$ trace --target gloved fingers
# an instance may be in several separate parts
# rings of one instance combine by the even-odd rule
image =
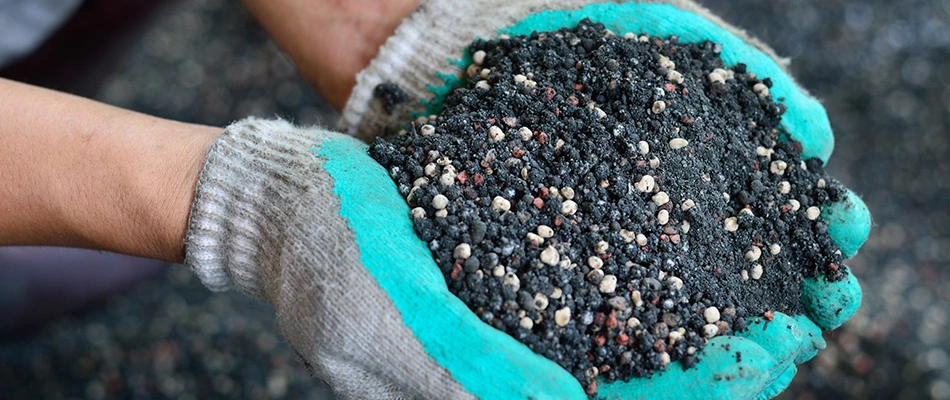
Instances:
[[[805,279],[802,285],[802,301],[808,316],[820,327],[827,330],[834,329],[840,326],[854,315],[860,306],[862,294],[857,278],[849,272],[840,281],[829,281],[823,276]],[[857,195],[848,190],[843,200],[823,207],[821,217],[829,223],[828,232],[840,249],[844,258],[849,258],[855,255],[866,240],[870,231],[872,221],[867,207]]]
[[[848,189],[842,201],[829,204],[823,207],[820,215],[828,224],[828,233],[839,247],[845,259],[853,257],[866,240],[869,234],[872,223],[871,217],[867,207],[857,195]]]
[[[421,344],[426,355],[449,373],[466,391],[479,398],[586,398],[581,385],[572,375],[552,361],[536,354],[512,337],[484,323],[457,298],[449,292],[440,268],[435,263],[426,243],[420,240],[413,229],[408,206],[383,168],[369,157],[366,145],[346,136],[325,139],[316,155],[324,161],[322,166],[334,179],[333,191],[340,199],[340,213],[354,234],[354,239],[359,248],[361,264],[392,301],[404,324]],[[389,368],[404,368],[408,366],[393,365]]]
[[[765,349],[780,363],[791,362],[798,362],[800,355],[814,354],[818,351],[825,348],[826,344],[821,335],[820,329],[811,322],[803,323],[808,321],[808,317],[792,317],[780,312],[774,312],[771,320],[761,317],[752,318],[747,323],[747,328],[736,335],[753,341]]]
[[[774,312],[771,320],[761,317],[750,319],[745,330],[735,335],[745,338],[756,343],[764,349],[777,361],[777,365],[770,372],[769,386],[779,378],[788,368],[801,360],[806,360],[810,358],[820,350],[825,348],[826,344],[821,335],[820,329],[806,317],[792,317],[780,312]]]
[[[773,381],[773,383],[760,393],[756,398],[758,400],[767,400],[776,397],[788,387],[797,372],[797,368],[795,365],[791,365],[786,369]]]
[[[819,351],[825,349],[827,345],[822,335],[821,328],[815,324],[813,320],[806,315],[797,315],[790,317],[798,324],[798,328],[806,335],[805,342],[794,361],[795,364],[800,364],[808,361],[815,357]]]
[[[773,98],[786,105],[788,110],[782,117],[782,125],[791,136],[803,144],[803,158],[817,157],[826,162],[833,149],[833,135],[826,112],[822,105],[800,88],[786,72],[773,52],[761,43],[748,37],[706,10],[689,1],[626,2],[619,4],[610,2],[590,5],[574,10],[545,11],[528,16],[512,27],[502,29],[500,33],[513,34],[529,34],[533,31],[548,31],[575,25],[585,17],[603,24],[615,34],[634,33],[646,33],[663,38],[676,35],[680,42],[701,42],[709,40],[722,45],[721,57],[728,68],[743,62],[748,70],[763,78],[771,78],[773,85],[770,91]]]
[[[773,98],[787,106],[788,111],[783,115],[782,126],[802,145],[805,158],[818,157],[826,162],[833,148],[833,136],[827,115],[822,105],[799,87],[783,68],[783,62],[769,49],[690,0],[660,0],[656,1],[588,4],[591,0],[527,1],[514,2],[491,0],[461,3],[449,0],[429,0],[404,22],[371,63],[357,78],[357,84],[343,112],[339,127],[363,139],[376,137],[384,130],[411,120],[410,115],[428,115],[439,109],[445,94],[450,92],[471,62],[465,49],[476,38],[493,38],[499,34],[522,34],[574,26],[584,18],[603,23],[615,34],[644,33],[660,37],[678,36],[681,42],[700,42],[709,40],[722,44],[722,57],[727,68],[742,62],[761,78],[771,78],[773,85],[770,91]],[[388,112],[378,105],[373,94],[376,87],[385,82],[392,83],[408,95],[408,100],[401,103],[405,111]]]
[[[649,378],[635,378],[628,381],[618,381],[598,384],[598,397],[605,399],[694,399],[702,398],[717,399],[752,399],[772,383],[771,374],[781,365],[768,351],[751,340],[736,336],[722,336],[711,339],[701,353],[701,360],[692,368],[684,370],[679,362],[670,364],[665,371],[659,372]]]
[[[801,300],[809,318],[822,329],[827,330],[835,329],[840,326],[854,315],[860,306],[862,298],[862,290],[855,275],[848,273],[840,281],[829,281],[823,276],[811,278],[806,278],[802,284],[802,294]]]
[[[860,306],[862,295],[860,284],[854,274],[848,273],[840,281],[829,281],[823,276],[806,278],[802,284],[802,301],[808,316],[821,328],[827,330],[834,329],[840,326],[854,315]],[[844,200],[824,206],[820,215],[829,225],[828,230],[829,234],[839,247],[844,258],[849,258],[855,255],[868,237],[872,221],[867,207],[857,195],[848,190]]]

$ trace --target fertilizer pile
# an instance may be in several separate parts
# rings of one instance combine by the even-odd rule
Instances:
[[[770,79],[756,76],[741,63],[727,69],[718,55],[722,47],[712,42],[692,44],[644,35],[612,35],[602,25],[585,20],[573,29],[473,42],[466,82],[447,97],[440,113],[412,122],[403,134],[373,143],[369,153],[386,168],[410,206],[416,232],[428,244],[452,291],[486,323],[507,333],[568,370],[593,394],[595,376],[609,381],[649,375],[678,360],[687,368],[695,364],[706,339],[744,329],[747,317],[802,313],[799,285],[804,278],[821,275],[833,280],[848,273],[820,215],[821,205],[841,199],[845,191],[824,173],[820,159],[801,160],[801,144],[784,139],[779,123],[786,106],[772,100]]]

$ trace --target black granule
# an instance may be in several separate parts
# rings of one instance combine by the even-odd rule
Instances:
[[[397,85],[391,82],[388,82],[377,85],[374,89],[373,93],[374,97],[382,101],[383,108],[386,112],[391,114],[395,110],[396,106],[408,100],[407,94]]]
[[[823,220],[807,218],[808,209],[842,198],[843,189],[823,172],[820,159],[801,160],[801,146],[777,128],[786,106],[774,102],[767,90],[772,81],[758,79],[741,64],[725,70],[717,43],[686,44],[671,38],[609,34],[602,25],[585,21],[572,29],[472,43],[470,49],[482,63],[467,70],[469,81],[448,97],[440,114],[413,122],[411,129],[387,142],[379,138],[370,148],[371,155],[386,168],[411,207],[417,235],[428,244],[452,291],[485,322],[507,333],[568,370],[593,394],[596,375],[609,381],[649,375],[678,359],[687,368],[694,365],[707,337],[743,330],[747,318],[775,311],[801,314],[800,285],[803,278],[821,274],[838,280],[846,273]],[[720,319],[709,324],[703,312],[714,306]],[[643,193],[647,174],[656,182],[652,190]]]

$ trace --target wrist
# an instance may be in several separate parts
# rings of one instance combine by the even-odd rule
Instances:
[[[148,144],[152,149],[144,148],[142,153],[148,153],[152,159],[142,163],[129,163],[127,172],[131,183],[128,194],[143,218],[139,225],[149,229],[136,229],[133,233],[141,237],[143,245],[152,245],[134,250],[141,252],[143,256],[179,263],[184,261],[184,240],[190,210],[199,176],[209,149],[222,132],[221,128],[173,122],[167,127],[168,131],[152,135],[157,141]],[[135,223],[136,213],[131,213],[129,221]]]
[[[300,72],[316,90],[324,100],[337,110],[341,110],[356,81],[356,74],[368,65],[379,49],[396,28],[419,4],[422,0],[361,0],[339,1],[281,0],[243,0],[243,2],[281,49],[289,55]]]
[[[184,258],[183,239],[191,202],[202,163],[210,145],[221,132],[220,128],[188,124],[142,116],[135,119],[122,118],[105,124],[101,133],[90,135],[86,153],[99,160],[94,167],[102,171],[85,170],[75,177],[88,187],[69,187],[60,195],[59,214],[64,216],[69,231],[74,232],[79,241],[76,245],[180,263]]]

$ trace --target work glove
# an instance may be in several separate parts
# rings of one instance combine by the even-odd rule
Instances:
[[[357,84],[343,112],[340,129],[365,140],[400,129],[415,116],[436,114],[447,95],[459,81],[470,76],[472,56],[466,47],[476,38],[493,39],[503,35],[517,35],[576,26],[584,17],[600,23],[616,35],[645,33],[660,37],[677,36],[680,42],[712,41],[722,45],[721,57],[728,67],[745,62],[747,70],[772,79],[771,96],[788,109],[782,118],[782,128],[803,145],[803,159],[817,157],[826,163],[833,149],[833,137],[828,118],[821,104],[795,83],[786,70],[787,61],[779,59],[772,50],[689,0],[625,2],[605,2],[584,0],[468,1],[429,0],[400,26],[367,68],[357,76]],[[746,384],[742,392],[729,392],[731,397],[772,397],[785,388],[795,374],[795,364],[809,360],[824,344],[820,337],[820,329],[834,329],[851,317],[860,305],[861,289],[853,275],[847,274],[844,280],[829,283],[823,277],[808,279],[803,285],[803,301],[807,314],[797,316],[775,316],[781,323],[756,321],[741,336],[748,338],[771,354],[777,364],[769,368],[762,391]],[[598,386],[602,395],[703,398],[716,386],[716,372],[726,366],[714,364],[708,354],[698,368],[709,372],[706,380],[680,377],[681,368],[674,365],[655,378]],[[871,219],[863,202],[849,190],[843,201],[823,207],[821,215],[829,224],[829,232],[846,259],[852,257],[864,242],[870,229]],[[399,104],[381,97],[377,89],[383,83],[390,87],[398,87],[405,96]],[[804,344],[799,348],[798,337],[789,332],[801,333]],[[654,389],[657,385],[672,388],[666,391]],[[785,331],[773,330],[774,326],[789,327]]]
[[[210,150],[197,187],[186,240],[186,261],[211,289],[236,288],[274,306],[285,337],[312,370],[344,398],[585,398],[585,390],[571,374],[483,322],[447,290],[446,284],[425,243],[414,234],[408,208],[385,170],[368,157],[366,146],[355,139],[314,128],[297,128],[286,122],[249,119],[231,125]],[[395,81],[408,95],[407,108],[421,100],[438,103],[426,87],[440,87],[436,72],[459,73],[464,69],[445,64],[447,58],[463,59],[466,44],[476,37],[494,37],[500,28],[549,30],[571,25],[588,16],[618,33],[646,31],[658,36],[679,35],[681,41],[710,39],[723,44],[727,64],[741,60],[761,76],[772,76],[774,96],[785,96],[790,109],[783,119],[801,118],[811,130],[795,130],[785,123],[795,139],[809,139],[805,157],[830,154],[830,132],[822,108],[798,89],[774,60],[691,4],[608,4],[567,12],[543,12],[533,2],[511,5],[461,4],[435,0],[424,5],[400,27],[360,79],[344,115],[344,123],[363,139],[392,126],[370,95],[378,82]],[[598,396],[609,398],[737,398],[772,397],[786,387],[795,372],[794,364],[808,359],[824,346],[819,330],[837,327],[853,314],[860,302],[860,289],[850,273],[843,281],[812,280],[803,284],[806,316],[787,316],[776,313],[771,321],[753,321],[742,334],[712,338],[695,367],[684,371],[676,362],[650,378],[598,385]],[[863,242],[871,221],[858,197],[849,194],[846,201],[826,207],[822,213],[845,256],[851,256]],[[458,29],[470,31],[467,38],[448,46],[436,45]],[[799,101],[814,103],[819,111],[792,106],[797,93]],[[727,48],[740,46],[745,53],[728,58]],[[582,6],[560,1],[562,9]],[[691,38],[684,28],[699,29]],[[617,26],[621,17],[629,27]]]

